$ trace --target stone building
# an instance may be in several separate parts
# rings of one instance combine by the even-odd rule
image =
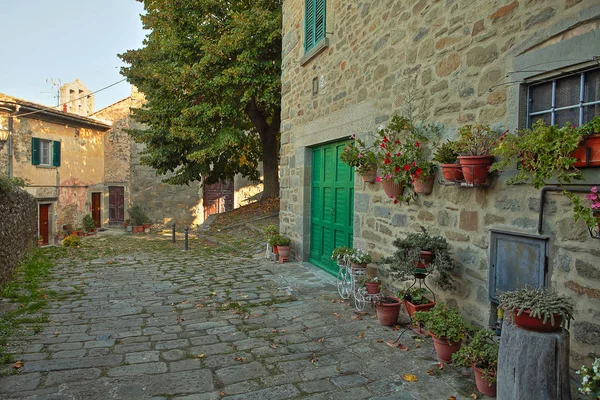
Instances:
[[[583,222],[575,223],[568,198],[548,191],[543,198],[542,235],[537,228],[542,193],[527,185],[509,186],[505,183],[510,170],[493,178],[487,187],[465,188],[436,184],[432,195],[419,197],[412,205],[393,204],[384,194],[379,183],[367,184],[357,175],[349,176],[338,155],[351,134],[372,140],[378,127],[409,108],[418,111],[420,121],[444,124],[447,138],[454,138],[458,127],[467,123],[485,123],[499,129],[514,129],[526,126],[533,116],[528,113],[529,89],[539,82],[550,110],[544,117],[554,115],[558,124],[574,115],[554,110],[551,96],[564,103],[566,93],[584,93],[586,102],[600,101],[600,4],[595,0],[511,1],[474,0],[408,1],[379,0],[356,2],[316,0],[283,0],[282,122],[281,127],[281,231],[292,238],[296,258],[336,271],[327,259],[334,246],[346,244],[372,252],[379,275],[386,278],[386,266],[377,262],[394,251],[392,240],[423,227],[448,238],[461,271],[454,289],[448,292],[435,290],[442,299],[459,306],[464,316],[483,326],[495,320],[494,293],[489,293],[498,267],[496,262],[513,242],[534,256],[520,270],[509,271],[508,278],[517,281],[516,272],[572,296],[577,301],[576,318],[571,328],[573,360],[600,353],[600,275],[598,242],[591,238]],[[583,122],[600,113],[598,105],[582,107]],[[587,184],[600,183],[598,168],[585,169]],[[386,282],[398,288],[402,282]],[[574,104],[581,104],[577,94]]]
[[[59,91],[59,101],[64,112],[87,116],[91,115],[94,111],[94,97],[89,89],[77,78],[75,81],[60,86]]]

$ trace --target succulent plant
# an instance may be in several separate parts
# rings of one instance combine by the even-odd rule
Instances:
[[[532,318],[543,319],[544,324],[550,319],[551,325],[555,325],[554,314],[561,315],[563,326],[573,319],[574,309],[574,301],[568,297],[557,293],[556,290],[550,290],[543,288],[532,288],[527,286],[524,288],[514,291],[500,293],[499,298],[501,308],[508,311],[509,315],[513,315],[518,308],[515,314],[520,316],[525,310],[529,310]]]

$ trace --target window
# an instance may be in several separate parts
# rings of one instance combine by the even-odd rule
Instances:
[[[61,141],[55,141],[45,140],[33,137],[32,140],[32,157],[31,161],[33,165],[50,166],[59,167],[61,160]]]
[[[562,126],[568,122],[579,126],[588,122],[596,116],[600,116],[600,68],[593,69],[533,84],[528,87],[527,122],[527,128],[539,119],[543,119],[548,125],[557,125]]]
[[[316,46],[321,40],[325,38],[325,24],[326,0],[305,0],[305,44],[304,42],[305,52],[307,52]]]

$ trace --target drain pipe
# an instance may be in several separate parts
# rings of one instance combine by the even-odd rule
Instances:
[[[539,208],[538,221],[537,230],[538,234],[543,234],[543,221],[545,198],[546,192],[561,192],[565,191],[573,193],[589,193],[591,187],[600,185],[594,184],[573,184],[572,186],[577,186],[575,187],[546,186],[541,189]],[[566,184],[562,186],[571,186],[571,185]]]

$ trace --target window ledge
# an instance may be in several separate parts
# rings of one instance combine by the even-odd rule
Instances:
[[[51,165],[37,165],[34,167],[45,169],[54,169],[59,168]]]
[[[303,56],[300,61],[301,66],[303,66],[313,59],[313,58],[319,54],[325,49],[329,47],[329,40],[328,38],[324,38],[318,43]]]

